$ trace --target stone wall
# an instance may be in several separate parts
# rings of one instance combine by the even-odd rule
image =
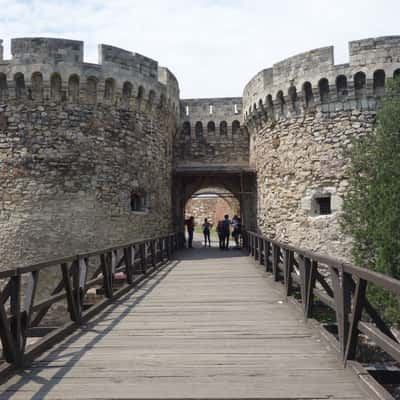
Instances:
[[[134,239],[171,231],[171,179],[172,157],[170,133],[174,124],[162,113],[149,114],[100,106],[96,107],[66,104],[9,104],[2,116],[8,119],[8,127],[0,132],[0,174],[2,182],[1,200],[1,261],[3,266],[64,255],[74,254],[78,251],[100,248]],[[132,191],[150,194],[149,211],[136,213],[130,210],[130,195]]]
[[[400,37],[385,37],[350,42],[350,63],[341,65],[333,65],[333,47],[321,48],[292,57],[260,72],[247,85],[244,91],[244,124],[250,133],[250,164],[257,170],[257,222],[259,231],[269,236],[318,252],[350,259],[351,240],[341,232],[339,222],[343,199],[347,189],[347,169],[349,161],[347,150],[351,148],[352,141],[373,130],[380,97],[384,94],[387,81],[400,73]],[[330,209],[327,215],[321,215],[320,201],[330,200]]]
[[[239,165],[248,165],[249,151],[249,145],[248,132],[242,128],[242,98],[215,98],[213,99],[190,99],[182,100],[180,104],[180,128],[175,143],[175,162],[177,166],[218,165],[232,164]]]
[[[1,179],[0,208],[0,247],[1,267],[6,268],[104,247],[144,237],[171,232],[173,228],[171,196],[172,176],[172,144],[177,125],[179,89],[173,75],[145,57],[106,46],[100,47],[102,65],[82,64],[82,42],[47,39],[19,39],[12,42],[13,59],[0,63],[0,175]],[[139,212],[131,211],[131,194],[146,196],[147,208]]]
[[[350,259],[351,241],[341,233],[339,222],[342,200],[347,188],[347,180],[346,169],[348,165],[346,150],[350,148],[352,139],[372,131],[376,113],[355,111],[341,112],[330,114],[318,113],[280,121],[257,130],[252,143],[251,161],[257,168],[257,196],[258,200],[257,215],[258,229],[264,234],[295,245],[321,253]],[[317,215],[314,202],[320,196],[330,196],[332,213],[328,215]]]
[[[231,217],[236,214],[240,216],[240,208],[238,200],[234,198],[226,199],[219,197],[196,197],[190,199],[186,205],[185,214],[185,218],[189,218],[190,216],[194,216],[196,225],[201,226],[206,218],[216,227],[217,223],[225,217],[223,216],[227,214]]]

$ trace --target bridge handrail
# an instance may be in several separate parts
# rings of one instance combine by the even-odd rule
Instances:
[[[151,238],[142,239],[86,253],[56,259],[0,272],[0,337],[2,346],[4,361],[0,366],[0,377],[7,375],[13,368],[23,366],[37,355],[57,342],[95,315],[114,300],[126,293],[162,265],[169,261],[173,252],[183,246],[182,233],[171,233]],[[67,299],[67,310],[69,321],[61,327],[49,331],[39,326],[53,305],[63,299]],[[62,278],[49,296],[35,304],[35,298],[41,271],[49,268],[61,271]],[[106,298],[94,306],[85,304],[85,296],[88,290],[99,285]],[[39,341],[31,346],[27,346],[27,339],[32,336],[42,336],[44,330],[44,335]],[[96,267],[93,273],[89,277],[89,268]],[[116,288],[116,282],[120,287]]]
[[[400,346],[399,341],[368,300],[366,291],[369,283],[385,289],[398,296],[400,295],[400,281],[380,273],[355,266],[343,260],[322,255],[265,237],[257,233],[246,231],[245,236],[245,244],[250,255],[261,264],[265,266],[266,271],[272,273],[275,281],[282,282],[287,297],[293,296],[295,289],[299,289],[301,303],[305,319],[312,318],[316,297],[335,312],[338,334],[338,339],[335,344],[336,349],[340,354],[344,363],[355,359],[360,332],[395,360],[400,363]],[[368,314],[369,320],[365,320],[364,314]]]

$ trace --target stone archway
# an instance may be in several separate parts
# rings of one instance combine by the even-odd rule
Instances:
[[[176,231],[184,231],[184,212],[187,201],[197,192],[206,188],[221,188],[226,191],[232,193],[233,196],[238,199],[242,216],[244,226],[249,229],[255,228],[256,214],[256,205],[255,190],[256,181],[254,172],[249,168],[232,168],[228,169],[204,167],[200,168],[188,167],[190,168],[175,168],[173,192],[174,222]]]
[[[187,200],[185,207],[185,220],[191,216],[195,217],[195,223],[199,226],[203,224],[205,217],[214,226],[216,226],[218,222],[223,219],[226,214],[230,216],[230,218],[235,215],[241,216],[240,201],[235,195],[223,188],[213,187],[215,188],[210,188],[202,189],[198,191]]]

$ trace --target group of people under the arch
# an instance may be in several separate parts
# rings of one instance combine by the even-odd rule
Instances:
[[[230,236],[232,236],[235,242],[234,249],[240,249],[242,245],[242,222],[240,217],[236,215],[233,216],[232,221],[229,217],[229,215],[225,215],[223,219],[218,222],[215,228],[219,239],[219,250],[228,250],[229,246]],[[201,227],[204,238],[204,247],[211,247],[211,232],[213,225],[206,217]],[[184,221],[188,232],[188,248],[193,248],[193,239],[195,228],[195,218],[192,216]]]

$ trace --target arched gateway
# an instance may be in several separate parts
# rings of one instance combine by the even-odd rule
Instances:
[[[223,188],[233,194],[239,202],[244,224],[249,228],[255,226],[255,172],[249,165],[249,138],[248,131],[241,127],[242,115],[242,98],[215,98],[213,99],[194,99],[181,101],[180,126],[175,142],[174,154],[173,198],[175,227],[179,230],[183,229],[183,225],[185,205],[192,195],[202,189],[213,187]],[[200,131],[200,126],[209,128]]]

